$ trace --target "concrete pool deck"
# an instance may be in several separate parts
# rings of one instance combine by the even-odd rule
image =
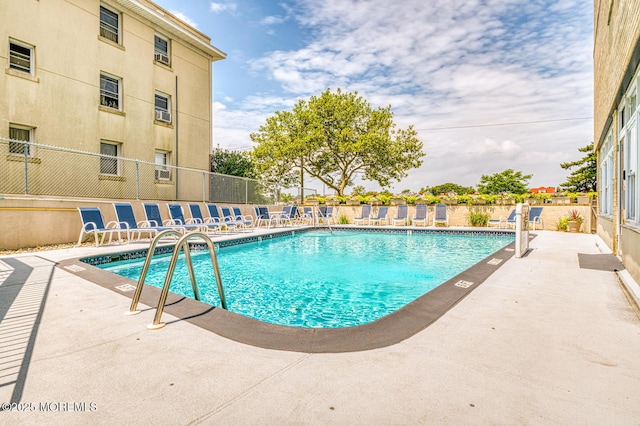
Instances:
[[[396,345],[361,352],[313,354],[264,349],[232,341],[164,313],[168,326],[159,331],[146,331],[155,309],[144,309],[139,316],[125,317],[130,299],[55,267],[60,260],[96,253],[92,247],[0,257],[0,402],[15,402],[10,411],[0,414],[3,424],[351,424],[594,424],[637,425],[640,414],[637,394],[640,387],[640,320],[605,257],[595,256],[606,252],[606,248],[595,235],[542,231],[531,242],[531,253],[522,259],[511,258],[452,309],[428,327]]]

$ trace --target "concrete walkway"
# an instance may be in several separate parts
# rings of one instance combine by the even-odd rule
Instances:
[[[640,417],[640,321],[613,272],[580,268],[577,253],[600,254],[596,236],[542,231],[532,242],[528,257],[509,260],[471,294],[430,327],[397,345],[369,351],[337,354],[311,354],[268,350],[237,343],[166,315],[169,325],[160,331],[146,331],[155,311],[148,309],[138,316],[124,317],[131,300],[55,267],[55,261],[84,254],[79,249],[0,258],[0,402],[14,402],[10,412],[0,413],[1,424],[150,424],[167,425],[210,424],[239,425],[307,424],[374,425],[445,424],[638,425]]]

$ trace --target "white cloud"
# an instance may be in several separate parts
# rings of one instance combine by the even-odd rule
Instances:
[[[183,21],[189,25],[195,28],[197,28],[197,23],[191,19],[183,13],[179,11],[172,10],[170,13],[179,19]]]
[[[219,13],[227,11],[231,12],[235,12],[237,8],[237,4],[233,3],[221,3],[211,2],[210,5],[210,10],[215,13]]]
[[[449,181],[467,185],[476,185],[481,174],[490,174],[511,168],[535,175],[530,184],[555,186],[562,183],[567,173],[558,163],[582,157],[577,148],[587,145],[592,139],[592,122],[588,120],[565,121],[490,127],[464,127],[492,123],[526,122],[566,118],[590,117],[592,113],[591,28],[591,6],[579,0],[522,2],[517,0],[407,0],[390,5],[387,0],[360,1],[356,0],[300,0],[291,18],[312,30],[316,37],[300,49],[272,51],[249,65],[257,72],[266,73],[289,93],[292,100],[318,94],[329,87],[358,92],[375,106],[392,105],[397,123],[404,127],[413,123],[417,129],[456,127],[460,129],[420,131],[427,155],[421,169],[410,171],[411,177],[396,186],[404,190],[409,182],[413,189]],[[263,98],[258,94],[245,104],[262,105],[251,132],[257,129],[260,114],[267,115],[287,104],[286,99]]]

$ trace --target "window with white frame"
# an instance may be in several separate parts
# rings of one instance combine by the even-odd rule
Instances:
[[[9,137],[11,140],[9,143],[9,154],[25,156],[25,152],[29,156],[33,156],[34,149],[32,145],[25,143],[17,142],[15,141],[33,142],[33,137],[34,129],[35,128],[10,124],[9,127]]]
[[[120,43],[120,14],[103,6],[100,6],[100,36],[105,38],[115,43]]]
[[[155,96],[155,119],[162,122],[171,123],[171,112],[170,97],[167,95],[156,91]]]
[[[102,73],[100,75],[100,105],[106,107],[118,110],[121,110],[121,79]]]
[[[9,41],[9,68],[29,74],[33,74],[33,66],[34,48],[30,45],[12,40]]]
[[[156,150],[155,153],[155,180],[171,180],[171,172],[168,166],[169,164],[169,153],[165,151],[160,151]]]
[[[626,217],[627,223],[631,223],[637,225],[640,223],[638,215],[639,205],[640,201],[638,183],[638,168],[640,167],[638,129],[638,121],[639,119],[637,111],[637,85],[633,84],[626,97],[626,105],[629,117],[626,130],[626,137],[628,148],[626,171],[627,186],[626,195]]]
[[[170,65],[169,40],[159,35],[154,35],[154,57],[155,61],[159,62],[166,65]]]
[[[121,167],[119,158],[121,153],[121,149],[120,144],[112,142],[101,141],[100,146],[100,174],[104,175],[119,176]]]
[[[599,197],[600,201],[600,213],[603,215],[608,216],[612,215],[613,205],[613,151],[612,134],[610,131],[600,149],[600,193]]]

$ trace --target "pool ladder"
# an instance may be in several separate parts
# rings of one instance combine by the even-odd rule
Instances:
[[[146,276],[157,245],[161,239],[170,236],[179,237],[174,249],[159,300],[153,322],[147,326],[148,329],[153,330],[159,329],[167,325],[161,321],[162,314],[165,306],[170,284],[173,276],[180,251],[184,250],[186,262],[194,294],[196,300],[200,301],[200,294],[197,286],[195,274],[193,268],[188,242],[191,238],[200,238],[207,244],[218,289],[222,308],[227,309],[225,297],[214,247],[213,243],[209,237],[203,232],[191,232],[184,235],[179,231],[171,229],[163,231],[157,234],[151,242],[141,274],[131,303],[130,310],[124,314],[129,315],[134,315],[140,313],[137,308]]]

